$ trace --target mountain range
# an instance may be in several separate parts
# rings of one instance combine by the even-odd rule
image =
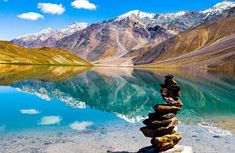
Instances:
[[[30,48],[49,47],[53,47],[57,41],[78,31],[86,28],[89,25],[86,23],[73,23],[69,25],[60,30],[54,30],[51,28],[44,29],[44,30],[38,33],[32,34],[28,34],[24,36],[17,39],[20,43],[21,44],[15,43],[18,45]]]
[[[178,67],[189,67],[193,68],[197,67],[206,68],[212,68],[219,69],[230,68],[234,69],[235,63],[235,8],[232,8],[214,19],[206,22],[202,24],[181,33],[173,37],[158,45],[149,46],[146,48],[142,48],[136,51],[133,51],[123,57],[129,59],[131,56],[132,61],[135,65],[139,65],[163,67],[169,67],[173,68]],[[138,56],[135,55],[138,51]]]
[[[158,14],[142,12],[138,10],[131,11],[116,18],[98,23],[88,25],[84,23],[74,23],[60,30],[47,29],[35,34],[30,34],[11,40],[15,44],[26,47],[49,47],[62,48],[95,64],[100,65],[113,65],[126,66],[141,65],[155,67],[179,67],[187,65],[193,64],[200,67],[207,68],[223,68],[230,67],[232,63],[223,61],[230,61],[234,63],[233,58],[229,57],[233,52],[232,43],[233,39],[234,27],[235,23],[233,21],[235,2],[224,1],[215,5],[211,8],[201,11],[182,11],[175,13]],[[216,60],[211,60],[215,62],[210,63],[210,59],[216,55]],[[218,45],[221,50],[217,50]],[[224,52],[228,53],[225,57]],[[196,55],[190,55],[197,53]]]

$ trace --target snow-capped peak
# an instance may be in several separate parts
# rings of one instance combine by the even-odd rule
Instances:
[[[47,28],[38,33],[36,34],[43,34],[41,33],[45,34],[50,33],[54,31],[52,28]]]
[[[76,22],[74,23],[73,23],[67,26],[60,30],[61,32],[66,33],[73,33],[77,31],[79,31],[85,29],[88,25],[88,23],[82,23],[84,22],[80,23]]]
[[[137,17],[139,17],[141,19],[146,18],[150,18],[150,19],[154,17],[156,15],[153,13],[148,13],[142,12],[138,10],[135,10],[128,12],[118,17],[118,19],[121,19],[134,16]]]
[[[178,16],[182,16],[186,14],[188,12],[184,11],[181,11],[177,12],[173,15]]]
[[[141,20],[150,20],[154,19],[156,20],[161,19],[165,20],[165,19],[169,20],[173,20],[180,17],[185,15],[185,14],[190,11],[182,11],[174,13],[159,14],[151,13],[142,12],[138,10],[132,10],[134,11],[130,11],[118,17],[117,20],[123,19],[126,18],[137,18]],[[224,11],[229,9],[233,7],[235,7],[235,2],[233,1],[224,1],[219,3],[218,3],[212,7],[203,11],[201,11],[199,12],[207,15],[220,14]]]
[[[24,41],[30,41],[39,39],[43,40],[49,37],[50,35],[51,37],[51,34],[55,32],[52,28],[47,28],[37,33],[27,34],[19,37],[16,39],[20,39]]]
[[[181,12],[171,13],[159,14],[158,18],[156,19],[158,20],[162,20],[163,21],[167,20],[168,21],[169,20],[170,21],[182,16],[186,14],[188,12],[184,11],[179,11]]]
[[[223,1],[225,2],[217,3],[216,6],[215,4],[213,8],[218,9],[220,9],[225,10],[230,8],[235,7],[235,2],[229,1]]]
[[[223,1],[225,2],[218,3],[211,8],[207,9],[203,11],[202,12],[202,13],[213,14],[220,13],[233,7],[235,7],[235,2],[229,1]]]
[[[39,35],[52,33],[54,30],[51,28],[47,28],[45,29],[44,29],[41,31],[37,33],[27,34],[19,37],[16,39],[19,39],[23,37],[29,37],[35,35],[33,36],[38,36]]]
[[[61,39],[61,38],[72,34],[78,31],[85,29],[88,25],[87,23],[81,23],[75,22],[65,27],[60,30],[53,30],[52,28],[48,28],[43,30],[40,32],[31,34],[27,34],[16,39],[20,39],[24,41],[32,41],[40,39],[38,40],[44,41],[51,37],[57,40]]]

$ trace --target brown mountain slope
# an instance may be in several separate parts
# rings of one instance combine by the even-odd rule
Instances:
[[[5,41],[0,41],[0,64],[38,64],[59,65],[83,65],[90,66],[92,65],[88,62],[66,51],[62,49],[52,48],[34,48],[36,49],[25,48],[15,45],[12,43]]]
[[[224,21],[223,20],[211,25],[202,25],[192,30],[188,33],[183,33],[180,35],[176,36],[176,37],[169,47],[167,48],[168,50],[158,57],[158,60],[161,60],[169,58],[176,57],[180,55],[186,54],[193,51],[197,50],[203,47],[207,46],[216,41],[222,38],[230,35],[235,32],[235,17],[230,17],[232,18],[229,18]]]
[[[139,20],[135,22],[131,19],[127,19],[117,20],[113,20],[105,22],[90,25],[89,27],[74,34],[68,37],[63,38],[57,42],[55,47],[59,48],[63,48],[83,58],[96,63],[112,63],[113,59],[118,59],[130,51],[134,49],[140,48],[150,42],[157,44],[175,35],[168,31],[170,30],[157,26],[152,29],[147,28],[146,25],[141,24]]]
[[[169,68],[174,68],[181,67],[194,69],[195,68],[213,69],[222,70],[230,70],[235,71],[235,34],[232,35],[224,38],[223,38],[208,46],[193,52],[192,52],[172,58],[171,58],[150,64],[147,66],[153,66]]]
[[[173,58],[183,55],[188,54],[192,52],[196,52],[200,49],[204,48],[211,45],[217,41],[228,36],[232,35],[235,31],[235,9],[231,9],[231,10],[227,12],[218,18],[207,22],[194,28],[181,33],[174,37],[158,45],[150,47],[146,47],[141,49],[140,48],[138,52],[142,55],[134,57],[136,56],[135,55],[131,53],[137,52],[135,51],[134,51],[130,53],[124,56],[124,58],[129,57],[127,58],[133,57],[133,63],[136,65],[147,64],[151,64],[151,66],[158,63],[159,65],[160,61],[162,61]],[[212,53],[215,50],[211,50]]]

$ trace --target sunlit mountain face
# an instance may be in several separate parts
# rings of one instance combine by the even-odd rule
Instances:
[[[47,75],[43,75],[38,72],[40,78],[35,78],[34,75],[27,76],[27,72],[19,73],[10,71],[8,66],[4,73],[0,76],[2,81],[0,85],[6,85],[3,80],[9,84],[0,88],[1,107],[0,116],[1,125],[5,125],[5,121],[8,126],[26,128],[48,124],[59,126],[65,126],[77,121],[86,121],[95,125],[113,122],[122,122],[137,123],[147,116],[149,112],[153,111],[152,108],[155,104],[164,103],[160,95],[160,86],[166,74],[174,74],[179,85],[182,91],[181,96],[184,106],[178,117],[184,122],[192,124],[207,120],[214,120],[222,118],[235,116],[235,105],[233,101],[235,90],[235,81],[233,77],[226,77],[222,74],[207,72],[199,72],[195,73],[167,71],[127,69],[112,70],[112,68],[95,68],[88,70],[65,68],[61,68],[65,73],[69,71],[71,75],[63,73],[53,78],[49,76],[57,70],[51,68],[47,71]],[[32,114],[27,117],[21,114]],[[18,77],[18,79],[13,79],[12,76]],[[12,75],[12,73],[16,73],[19,75]],[[6,114],[10,118],[5,118]],[[19,79],[20,75],[22,79]]]

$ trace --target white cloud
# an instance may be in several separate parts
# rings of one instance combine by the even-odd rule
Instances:
[[[22,109],[19,111],[23,114],[27,114],[32,115],[41,113],[37,110],[35,109]]]
[[[94,125],[92,124],[94,123],[85,121],[81,122],[75,121],[77,122],[73,122],[73,123],[69,125],[73,130],[81,131],[86,129],[88,127]]]
[[[40,13],[29,12],[27,13],[20,14],[16,17],[23,19],[36,21],[34,20],[43,19],[44,19],[43,15],[39,14]]]
[[[74,0],[71,4],[74,8],[81,9],[96,10],[96,5],[90,2],[88,1],[90,0]]]
[[[58,4],[46,3],[38,3],[38,8],[41,9],[42,12],[44,13],[55,14],[59,14],[59,15],[64,13],[65,9],[62,4]]]
[[[42,117],[39,123],[41,125],[48,125],[59,124],[62,119],[60,116],[46,116]]]

